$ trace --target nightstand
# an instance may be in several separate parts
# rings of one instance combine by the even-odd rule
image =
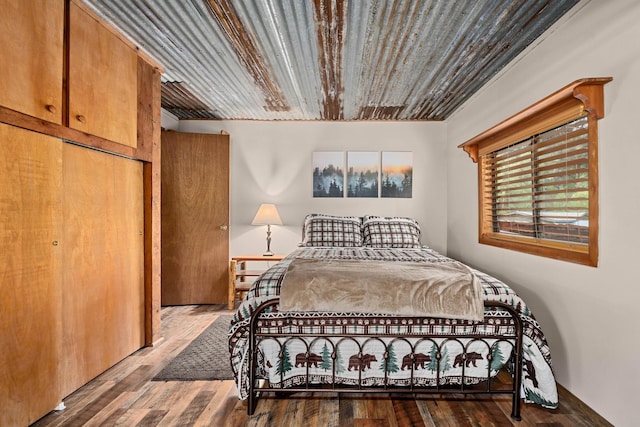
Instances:
[[[250,289],[252,282],[246,279],[250,277],[256,277],[263,273],[269,266],[265,265],[263,269],[248,269],[247,267],[249,262],[254,263],[262,262],[260,263],[271,262],[276,263],[282,260],[286,255],[275,255],[270,256],[260,255],[249,255],[233,256],[230,262],[229,281],[228,307],[231,311],[235,306],[236,294],[246,292]]]

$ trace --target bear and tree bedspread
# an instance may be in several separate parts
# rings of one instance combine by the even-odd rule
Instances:
[[[437,336],[468,336],[487,328],[500,329],[500,310],[484,308],[484,322],[467,319],[416,316],[414,320],[403,315],[401,322],[392,314],[371,313],[362,310],[362,304],[356,304],[352,310],[300,312],[276,310],[268,314],[274,321],[276,333],[301,328],[309,332],[309,340],[262,341],[258,349],[256,372],[273,387],[294,387],[309,379],[317,383],[361,384],[373,386],[418,384],[424,386],[479,381],[497,373],[508,361],[513,347],[499,340],[489,346],[472,340],[443,338]],[[430,265],[460,263],[429,248],[309,247],[301,247],[258,277],[233,317],[229,332],[229,346],[231,363],[241,400],[247,399],[249,394],[250,328],[251,315],[263,303],[280,297],[283,281],[293,260],[341,260],[370,262],[408,263]],[[525,400],[549,408],[557,408],[558,398],[548,344],[538,323],[522,299],[506,284],[482,272],[468,268],[479,282],[481,298],[486,301],[498,301],[510,305],[520,316],[523,326],[523,347],[522,396]],[[390,331],[409,338],[387,342],[382,339],[370,339],[379,331]],[[313,339],[318,331],[325,333],[338,332],[335,338]],[[350,339],[339,338],[348,332]],[[406,293],[406,288],[397,287]]]

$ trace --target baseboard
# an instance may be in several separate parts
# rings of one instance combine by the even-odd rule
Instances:
[[[584,417],[590,421],[591,425],[596,426],[609,426],[613,427],[613,425],[587,405],[565,388],[561,384],[557,383],[558,392],[560,401],[564,400],[570,402],[571,406],[577,408],[584,416]]]
[[[155,341],[150,344],[146,345],[148,347],[155,347],[164,342],[165,340],[164,336],[162,336]]]

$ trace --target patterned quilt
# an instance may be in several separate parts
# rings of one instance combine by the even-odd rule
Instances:
[[[460,384],[462,369],[467,382],[486,378],[488,371],[494,375],[510,357],[511,346],[503,341],[489,347],[479,342],[466,343],[461,340],[437,339],[438,334],[467,334],[471,332],[482,332],[483,325],[464,320],[431,319],[427,322],[393,322],[393,316],[360,313],[355,309],[350,313],[309,313],[275,312],[267,315],[274,319],[283,319],[281,330],[295,328],[311,316],[319,319],[313,323],[318,328],[334,328],[354,334],[380,331],[413,335],[408,339],[390,342],[380,339],[361,338],[344,340],[291,340],[285,344],[271,340],[262,341],[259,348],[258,369],[260,377],[267,379],[272,387],[289,387],[301,384],[308,370],[311,380],[319,383],[331,381],[335,370],[335,383],[354,384],[361,380],[365,385],[380,386],[386,380],[388,384],[402,386],[412,381],[418,385],[433,385],[439,380],[440,384]],[[282,280],[291,261],[296,258],[320,259],[376,260],[433,263],[449,262],[453,260],[427,248],[314,247],[301,247],[262,274],[254,283],[236,312],[229,329],[229,346],[231,362],[240,398],[244,400],[248,397],[249,383],[249,319],[256,308],[265,301],[279,297]],[[549,348],[540,326],[527,306],[506,284],[482,272],[471,269],[481,281],[484,299],[500,301],[509,304],[520,314],[524,327],[523,396],[525,400],[549,408],[556,408],[558,404],[556,385],[552,370]],[[426,334],[435,335],[435,339],[425,340],[419,337]],[[485,316],[500,316],[500,313],[486,311]],[[386,349],[388,356],[385,365],[382,355]],[[440,351],[440,361],[436,362],[435,352]],[[460,358],[462,351],[468,355],[465,361]],[[362,356],[360,360],[355,359],[358,354]]]

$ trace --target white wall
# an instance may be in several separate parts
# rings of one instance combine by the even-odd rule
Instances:
[[[163,129],[170,130],[177,130],[179,126],[179,119],[174,115],[166,110],[161,109],[161,125]]]
[[[636,175],[640,158],[640,145],[635,127],[640,123],[637,98],[640,90],[640,2],[633,0],[590,1],[573,16],[547,34],[544,40],[484,89],[447,121],[448,137],[448,254],[490,273],[512,285],[532,307],[549,340],[557,381],[616,426],[637,425],[638,385],[640,381],[640,334],[637,313],[640,294],[640,276],[635,269],[640,255],[640,180]],[[516,113],[578,78],[612,76],[615,80],[605,86],[605,118],[599,121],[600,224],[599,267],[591,268],[478,244],[477,207],[477,167],[457,145]]]
[[[422,243],[446,253],[446,161],[446,125],[440,122],[310,122],[212,121],[180,121],[178,130],[185,132],[218,133],[223,130],[230,134],[231,162],[231,254],[262,253],[266,248],[266,226],[250,226],[252,219],[261,203],[276,203],[283,222],[283,226],[272,226],[272,251],[286,254],[294,249],[301,240],[301,227],[306,213],[317,213],[352,215],[395,215],[414,217],[423,227]],[[412,151],[414,166],[413,198],[408,199],[372,198],[312,198],[312,155],[313,151]]]

